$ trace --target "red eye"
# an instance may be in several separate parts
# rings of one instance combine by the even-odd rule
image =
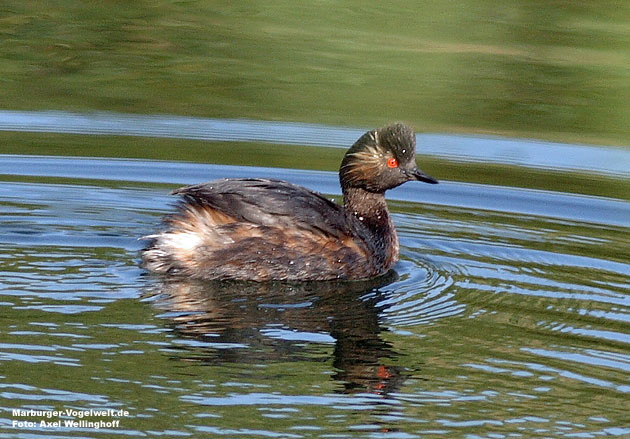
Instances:
[[[399,164],[398,165],[398,160],[395,158],[389,158],[387,161],[387,166],[391,168],[397,168]]]

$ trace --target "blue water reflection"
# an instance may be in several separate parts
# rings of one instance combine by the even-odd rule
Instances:
[[[150,116],[99,112],[93,113],[74,113],[54,111],[38,111],[24,112],[0,110],[0,131],[10,131],[127,136],[157,137],[211,141],[246,142],[265,142],[273,144],[306,145],[346,148],[365,132],[366,128],[348,128],[311,124],[268,121],[193,118],[180,116]],[[445,158],[450,160],[506,164],[545,169],[576,170],[629,177],[630,153],[627,149],[565,144],[537,141],[526,141],[487,136],[482,137],[432,134],[418,134],[419,154]]]

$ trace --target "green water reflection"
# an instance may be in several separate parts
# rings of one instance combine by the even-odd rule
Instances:
[[[419,130],[447,132],[484,132],[572,141],[630,145],[630,3],[616,0],[569,2],[509,1],[409,2],[322,1],[297,4],[288,1],[86,2],[39,2],[7,0],[0,8],[0,98],[4,109],[36,109],[104,110],[144,113],[160,113],[328,123],[333,125],[378,126],[389,120],[407,120]]]
[[[12,154],[95,157],[118,157],[165,160],[292,169],[307,169],[337,171],[345,150],[336,148],[240,142],[206,142],[183,139],[167,139],[117,136],[92,136],[42,133],[0,132],[0,149],[3,153]],[[630,180],[612,176],[485,163],[460,163],[434,157],[421,156],[418,160],[423,170],[432,175],[438,175],[441,180],[446,180],[556,191],[609,197],[630,200]],[[42,181],[42,177],[33,178],[24,176],[4,175],[4,181]],[[257,176],[260,171],[252,170],[249,176]],[[46,182],[61,181],[47,177]]]

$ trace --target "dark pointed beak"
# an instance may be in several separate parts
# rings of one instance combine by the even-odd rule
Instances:
[[[418,181],[420,181],[432,184],[439,184],[438,180],[435,179],[417,168],[416,168],[409,172],[410,179],[414,179]]]

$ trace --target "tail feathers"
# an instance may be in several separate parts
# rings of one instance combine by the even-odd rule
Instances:
[[[158,247],[150,247],[142,252],[142,266],[150,271],[158,273],[167,273],[176,271],[176,264],[170,254]]]
[[[159,234],[146,236],[145,239],[151,239],[151,243],[147,247],[142,253],[142,265],[148,270],[159,273],[176,273],[184,270],[194,264],[194,257],[196,250],[202,243],[203,239],[198,233],[185,231],[167,231]]]
[[[165,223],[167,227],[165,231],[144,237],[151,241],[142,254],[142,264],[146,269],[159,273],[185,273],[193,272],[199,268],[200,261],[199,250],[203,247],[206,251],[233,243],[228,233],[222,230],[222,226],[233,224],[235,220],[222,212],[205,205],[183,203],[178,206],[178,212],[166,218]]]
[[[142,266],[150,271],[158,273],[169,273],[176,272],[179,264],[177,262],[173,257],[172,251],[170,252],[160,244],[160,235],[152,235],[150,236],[143,237],[143,239],[152,239],[151,243],[143,250],[141,255],[142,259]]]

